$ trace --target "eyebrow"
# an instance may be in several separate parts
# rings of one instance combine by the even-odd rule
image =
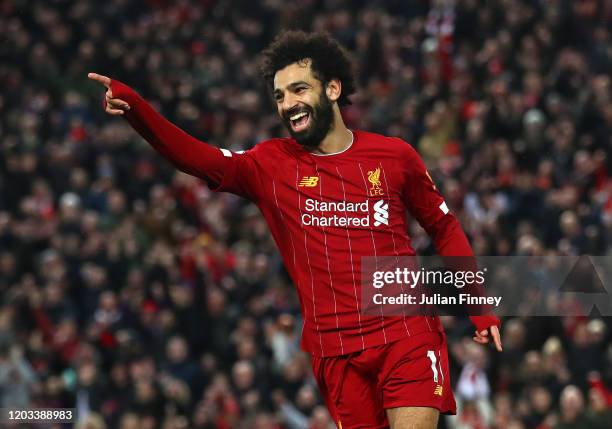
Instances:
[[[287,87],[288,90],[292,90],[301,85],[305,85],[310,87],[311,85],[304,81],[297,81],[289,84]],[[275,95],[282,92],[280,88],[277,88],[273,90]]]

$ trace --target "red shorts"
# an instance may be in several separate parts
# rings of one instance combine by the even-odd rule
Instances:
[[[332,417],[340,429],[374,428],[389,428],[385,409],[401,407],[429,407],[438,409],[442,414],[456,414],[456,406],[450,383],[448,358],[445,334],[437,332],[428,332],[418,335],[346,355],[322,358],[313,356],[313,371],[323,397]]]

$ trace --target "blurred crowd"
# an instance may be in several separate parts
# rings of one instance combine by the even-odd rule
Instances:
[[[205,141],[234,150],[248,149],[262,139],[285,134],[257,70],[258,53],[285,27],[329,32],[352,51],[361,88],[343,114],[349,126],[404,138],[418,149],[452,210],[457,213],[478,255],[612,255],[612,38],[612,4],[604,0],[445,0],[439,1],[253,0],[0,0],[0,407],[76,407],[80,429],[265,429],[320,429],[333,427],[312,378],[308,356],[299,350],[301,323],[296,295],[257,207],[232,195],[212,193],[202,181],[176,171],[120,119],[103,114],[102,89],[85,78],[90,70],[113,77],[135,88],[176,124]],[[612,320],[594,315],[590,317],[505,317],[502,354],[473,344],[469,321],[445,316],[459,413],[440,422],[447,428],[605,428],[612,422]],[[410,231],[418,253],[434,253],[428,236],[414,224]]]

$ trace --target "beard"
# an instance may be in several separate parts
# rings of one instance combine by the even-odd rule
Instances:
[[[308,150],[315,149],[333,128],[333,105],[322,90],[317,104],[313,106],[304,106],[293,109],[283,115],[283,122],[292,137],[301,145]],[[310,116],[310,123],[307,129],[297,132],[294,131],[291,125],[290,117],[303,111],[307,112]]]

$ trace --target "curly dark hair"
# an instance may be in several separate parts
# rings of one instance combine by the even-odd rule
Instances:
[[[341,94],[337,102],[341,106],[352,104],[348,97],[356,91],[356,85],[351,62],[347,51],[334,39],[328,33],[307,33],[300,31],[285,31],[276,37],[272,43],[262,52],[263,57],[260,68],[269,90],[273,90],[273,83],[276,72],[291,64],[311,59],[311,68],[315,77],[321,81],[324,85],[332,79],[338,79],[341,83]]]

